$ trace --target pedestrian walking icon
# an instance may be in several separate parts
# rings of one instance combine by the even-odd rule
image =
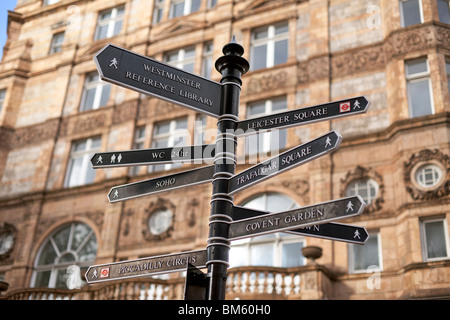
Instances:
[[[358,230],[357,229],[354,233],[354,234],[353,238],[356,239],[356,238],[361,239],[360,236],[360,234]]]
[[[330,137],[327,137],[325,144],[325,148],[328,148],[326,147],[331,146],[331,141]]]
[[[110,61],[109,67],[115,67],[113,68],[118,69],[118,63],[116,59],[117,58],[114,58],[111,60]]]
[[[99,156],[97,159],[97,164],[102,163],[104,163],[102,161],[102,159],[103,161],[102,156]]]
[[[347,205],[347,206],[346,212],[350,211],[348,210],[354,211],[353,204],[350,200]]]

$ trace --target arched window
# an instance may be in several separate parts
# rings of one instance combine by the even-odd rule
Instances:
[[[95,259],[97,250],[97,243],[95,235],[91,228],[82,223],[74,222],[56,230],[44,241],[39,250],[35,261],[33,274],[30,287],[66,288],[67,268],[72,265],[76,265],[80,267],[82,276],[86,272],[87,268],[92,265]]]
[[[305,244],[305,240],[303,237],[282,233],[271,234],[232,241],[230,252],[230,267],[247,266],[264,266],[287,267],[301,266],[305,264],[305,259],[302,255],[301,250]],[[288,197],[277,193],[265,193],[244,202],[242,206],[254,209],[272,212],[280,212],[300,207],[297,203]]]

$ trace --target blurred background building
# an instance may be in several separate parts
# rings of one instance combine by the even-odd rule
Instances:
[[[358,194],[368,203],[363,215],[338,221],[367,228],[370,237],[364,245],[280,233],[231,242],[227,299],[437,299],[450,297],[450,246],[449,235],[450,205],[450,122],[450,17],[448,0],[69,0],[18,0],[16,8],[8,13],[8,36],[0,66],[0,277],[4,298],[121,299],[183,299],[184,273],[91,285],[68,285],[73,265],[81,267],[81,277],[90,265],[206,248],[212,186],[206,184],[110,204],[106,196],[111,187],[199,167],[194,164],[149,166],[92,170],[89,160],[95,152],[214,143],[217,119],[101,81],[92,57],[108,42],[219,82],[220,76],[213,65],[234,34],[252,68],[243,78],[239,119],[249,118],[364,95],[372,103],[367,113],[238,139],[238,173],[273,154],[337,129],[343,137],[341,147],[335,152],[235,194],[234,204],[275,212]],[[302,253],[302,247],[320,246],[322,255],[308,260]]]

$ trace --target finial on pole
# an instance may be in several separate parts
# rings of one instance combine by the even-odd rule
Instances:
[[[241,45],[237,43],[234,35],[233,35],[230,43],[226,44],[223,48],[222,51],[224,55],[217,60],[215,66],[218,71],[222,73],[223,69],[230,66],[232,63],[233,68],[237,68],[241,70],[242,74],[246,73],[249,69],[249,65],[247,60],[242,57],[243,53],[244,53],[244,49]]]

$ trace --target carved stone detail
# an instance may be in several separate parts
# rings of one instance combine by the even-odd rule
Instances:
[[[17,235],[17,229],[11,224],[9,224],[5,222],[0,228],[0,240],[3,236],[4,237],[8,236],[8,242],[11,241],[12,243],[10,247],[6,249],[4,248],[0,248],[3,249],[0,253],[0,262],[4,263],[5,262],[10,258],[11,254],[14,249],[16,241]],[[7,240],[4,238],[3,241]]]
[[[276,73],[269,73],[259,77],[253,76],[249,81],[247,88],[247,94],[249,95],[268,91],[277,89],[286,86],[286,82],[288,81],[288,75],[286,71],[281,71]]]
[[[365,208],[363,213],[370,213],[381,210],[382,206],[382,203],[384,203],[384,186],[382,176],[375,171],[371,168],[366,168],[361,166],[357,166],[353,171],[348,171],[345,177],[341,181],[341,185],[340,196],[345,198],[347,188],[350,183],[356,180],[367,179],[372,178],[378,185],[378,193],[376,198],[369,204]]]
[[[175,217],[175,209],[176,209],[175,205],[168,200],[158,197],[156,201],[151,201],[147,209],[145,209],[145,213],[142,225],[143,226],[142,233],[145,240],[150,241],[157,241],[165,239],[170,237],[174,229]],[[158,209],[167,209],[171,210],[172,214],[172,219],[171,224],[168,229],[160,234],[156,235],[152,234],[150,231],[148,224],[151,215]]]
[[[404,162],[404,180],[406,187],[406,189],[414,200],[428,200],[440,198],[449,195],[450,191],[450,157],[442,153],[437,149],[432,150],[425,149],[411,156],[408,162]],[[430,188],[420,187],[414,180],[415,171],[422,165],[427,163],[433,163],[441,167],[443,176],[440,183]]]

